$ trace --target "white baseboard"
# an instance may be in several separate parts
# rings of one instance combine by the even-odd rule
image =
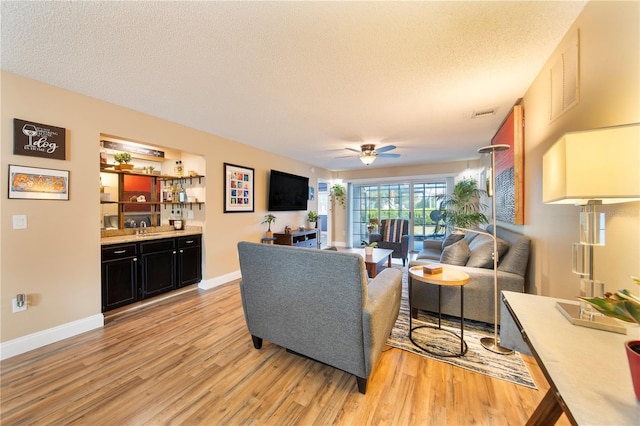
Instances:
[[[89,317],[44,330],[14,339],[0,344],[0,360],[8,359],[12,357],[38,348],[94,329],[101,328],[104,326],[104,317],[102,313]],[[237,280],[241,279],[241,274],[239,270],[220,276],[202,281],[198,284],[198,288],[206,290]]]
[[[241,272],[238,270],[233,272],[220,276],[206,280],[201,281],[198,285],[199,288],[205,290],[211,289],[218,286],[226,284],[233,281],[241,279]]]
[[[104,326],[104,318],[103,314],[96,314],[96,315],[71,322],[14,339],[0,344],[0,360],[7,359],[12,357],[38,348],[94,329],[101,328]]]

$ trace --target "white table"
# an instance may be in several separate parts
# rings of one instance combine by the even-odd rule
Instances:
[[[572,325],[555,306],[557,301],[574,303],[569,301],[534,295],[504,291],[502,295],[504,304],[520,329],[524,339],[545,375],[551,387],[527,424],[553,424],[563,411],[572,423],[582,425],[640,425],[640,403],[635,396],[624,346],[626,340],[640,339],[640,328],[631,324],[625,335]]]

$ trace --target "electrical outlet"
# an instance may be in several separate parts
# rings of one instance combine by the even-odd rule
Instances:
[[[25,297],[25,301],[23,305],[24,306],[18,306],[17,298],[13,298],[12,301],[12,312],[15,313],[27,310],[27,300]]]

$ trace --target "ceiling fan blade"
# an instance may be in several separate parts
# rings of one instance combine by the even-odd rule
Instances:
[[[400,157],[400,154],[384,153],[380,154],[379,152],[377,156],[377,157],[386,158],[396,158]]]
[[[392,145],[389,145],[378,148],[376,150],[377,153],[382,153],[396,149],[396,146]]]
[[[345,149],[355,152],[359,154],[361,153],[361,150],[359,149],[355,149],[347,147]]]
[[[343,155],[345,156],[341,156],[333,157],[336,159],[353,158],[356,158],[356,156],[352,155]]]

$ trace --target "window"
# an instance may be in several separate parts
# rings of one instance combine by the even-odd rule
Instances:
[[[353,246],[359,246],[361,240],[368,240],[369,233],[367,227],[371,218],[386,219],[410,219],[410,234],[412,238],[419,246],[413,248],[419,251],[422,247],[422,241],[426,238],[437,238],[441,236],[436,231],[436,224],[431,217],[431,211],[439,209],[442,196],[446,194],[446,182],[442,180],[437,182],[405,183],[397,183],[378,185],[365,184],[361,185],[353,185],[352,208],[351,239]]]
[[[414,201],[413,222],[413,240],[416,245],[415,250],[421,250],[421,241],[428,238],[436,239],[444,237],[445,230],[441,220],[439,220],[439,215],[432,215],[433,210],[437,211],[441,209],[441,204],[446,193],[446,182],[436,182],[432,183],[414,183],[413,188]]]
[[[371,218],[386,219],[409,219],[411,206],[410,199],[410,185],[406,184],[388,184],[386,185],[354,185],[353,205],[352,214],[352,240],[356,246],[363,240],[368,240],[368,231],[367,226]]]

